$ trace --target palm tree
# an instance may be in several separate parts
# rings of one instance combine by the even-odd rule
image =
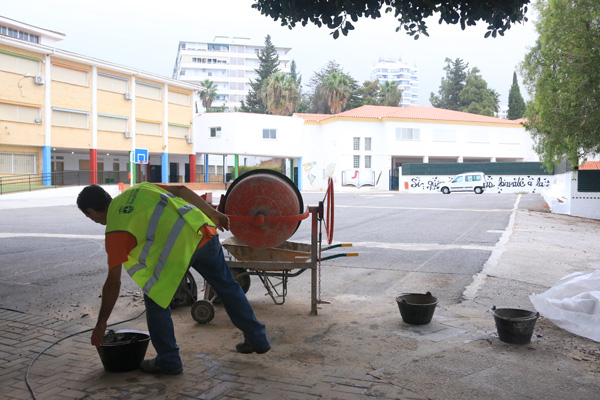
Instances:
[[[282,72],[275,72],[265,80],[260,91],[260,96],[263,103],[269,112],[276,115],[291,115],[295,110],[299,101],[299,93],[296,80]]]
[[[391,81],[385,81],[381,86],[379,97],[379,104],[385,106],[398,107],[402,100],[402,92],[399,88],[397,82]]]
[[[208,113],[212,103],[216,99],[217,95],[217,85],[213,82],[208,79],[201,82],[200,81],[201,89],[199,93],[200,100],[201,98],[202,105]]]
[[[331,114],[337,114],[343,109],[351,94],[350,81],[346,75],[340,72],[336,71],[323,79],[322,89],[326,95]]]

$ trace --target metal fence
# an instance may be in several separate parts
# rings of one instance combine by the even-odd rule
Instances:
[[[0,195],[10,193],[26,191],[41,190],[49,188],[54,188],[62,186],[78,186],[90,184],[90,171],[63,171],[61,172],[20,175],[0,176]],[[128,173],[121,171],[97,171],[98,184],[116,184],[120,182],[128,182]]]

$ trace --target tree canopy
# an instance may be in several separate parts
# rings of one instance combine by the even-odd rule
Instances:
[[[527,21],[526,15],[528,0],[489,0],[479,1],[463,0],[429,1],[407,0],[256,0],[252,6],[264,15],[281,21],[281,25],[293,29],[298,22],[304,27],[310,22],[319,27],[324,26],[332,30],[333,37],[337,39],[340,33],[347,35],[355,26],[351,23],[361,18],[378,19],[383,13],[393,13],[399,24],[395,31],[403,29],[417,40],[421,34],[429,36],[425,19],[435,14],[439,14],[439,23],[459,24],[463,30],[468,26],[474,26],[479,20],[488,24],[486,37],[500,35],[510,28],[512,24]]]
[[[513,72],[513,82],[510,88],[508,99],[508,108],[507,119],[512,120],[518,119],[522,118],[525,112],[526,106],[522,96],[521,97],[520,89],[518,84],[516,72]]]
[[[480,70],[476,67],[468,71],[468,63],[465,63],[462,59],[458,58],[453,61],[448,58],[445,59],[446,65],[444,68],[446,75],[442,79],[438,95],[431,93],[430,98],[430,103],[435,107],[483,115],[492,116],[499,110],[499,94],[494,90],[488,87],[487,83],[480,74]]]
[[[277,72],[273,74],[263,82],[263,86],[260,92],[260,96],[262,101],[266,106],[269,112],[276,115],[291,115],[296,109],[300,97],[296,81],[293,77],[289,76],[282,72]]]
[[[202,106],[205,108],[206,112],[209,112],[213,101],[217,98],[217,85],[213,82],[208,79],[200,82],[201,89],[198,93],[202,103]]]
[[[329,94],[325,89],[325,82],[329,76],[337,72],[347,78],[342,81],[349,86],[350,95],[341,110],[342,111],[362,105],[358,96],[358,91],[359,87],[357,82],[349,75],[345,73],[335,61],[329,61],[326,66],[319,71],[314,73],[310,80],[308,85],[311,90],[309,94],[309,105],[308,112],[326,114],[331,113]]]
[[[528,120],[525,127],[531,132],[536,144],[536,150],[548,167],[567,158],[573,166],[587,155],[600,153],[600,53],[600,3],[596,0],[579,0],[575,2],[566,0],[537,1],[536,6],[539,12],[539,20],[536,25],[539,37],[535,45],[526,56],[521,68],[524,81],[533,100],[528,104],[525,116]]]
[[[459,95],[464,87],[468,72],[468,63],[465,63],[462,59],[458,58],[453,61],[449,58],[445,59],[446,65],[444,69],[446,72],[446,76],[442,78],[438,94],[431,93],[430,98],[430,103],[435,107],[458,111],[461,109],[462,105]]]
[[[262,89],[264,81],[270,77],[274,73],[279,72],[279,58],[275,46],[272,44],[270,35],[267,35],[265,39],[265,48],[260,51],[258,55],[259,63],[259,68],[254,70],[257,74],[257,78],[250,83],[250,88],[246,97],[246,100],[242,102],[241,111],[256,113],[267,113],[267,108],[261,98],[260,93]]]

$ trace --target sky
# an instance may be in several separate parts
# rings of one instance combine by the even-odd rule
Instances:
[[[462,30],[459,25],[439,25],[437,16],[428,20],[430,37],[422,36],[417,41],[401,31],[396,33],[397,22],[391,14],[384,14],[377,20],[363,19],[354,24],[355,30],[334,40],[327,27],[319,28],[310,24],[290,29],[251,8],[253,0],[179,0],[174,2],[141,0],[29,0],[25,1],[2,1],[0,15],[42,28],[64,33],[67,37],[55,47],[80,54],[171,78],[180,41],[212,41],[215,36],[246,37],[261,45],[269,34],[274,45],[293,48],[288,54],[295,62],[305,84],[330,61],[335,61],[347,73],[360,83],[369,80],[370,70],[380,58],[400,59],[419,68],[419,105],[429,105],[430,92],[438,94],[446,58],[460,58],[469,64],[469,68],[477,67],[490,88],[499,92],[501,105],[506,105],[514,73],[537,38],[532,7],[528,13],[529,22],[515,25],[501,37],[484,39],[485,23]],[[519,77],[521,94],[527,100],[527,92]]]

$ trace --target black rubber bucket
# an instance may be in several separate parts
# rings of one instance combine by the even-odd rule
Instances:
[[[109,331],[104,337],[104,345],[96,347],[105,370],[109,372],[125,372],[137,369],[144,359],[150,339],[148,332],[124,329],[115,332]]]
[[[516,344],[526,344],[530,342],[532,336],[536,321],[539,317],[539,313],[523,309],[503,308],[497,308],[493,306],[492,311],[500,340],[507,343]]]
[[[409,324],[419,325],[428,324],[431,320],[438,302],[438,299],[429,292],[425,294],[418,294],[412,293],[400,295],[395,298],[398,305],[403,321]]]

